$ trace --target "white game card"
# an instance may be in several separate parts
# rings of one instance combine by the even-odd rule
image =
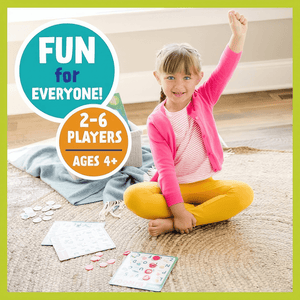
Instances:
[[[53,245],[51,239],[53,236],[70,232],[72,232],[84,229],[91,228],[101,231],[105,224],[105,222],[92,222],[72,221],[55,221],[47,234],[41,244],[41,245],[46,246],[51,246]]]

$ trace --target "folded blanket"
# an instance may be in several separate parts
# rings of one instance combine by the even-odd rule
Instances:
[[[153,158],[151,152],[150,147],[146,146],[142,146],[143,166],[139,168],[128,166],[124,167],[118,172],[107,178],[99,180],[90,180],[80,179],[74,180],[60,161],[55,147],[47,145],[40,145],[38,146],[25,147],[14,150],[10,150],[8,154],[8,161],[16,167],[36,177],[40,177],[40,179],[49,185],[66,199],[73,205],[81,205],[101,201],[106,202],[122,200],[124,191],[131,185],[149,179],[147,173],[154,165]]]

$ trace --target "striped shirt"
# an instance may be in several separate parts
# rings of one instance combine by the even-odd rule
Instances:
[[[175,112],[169,112],[164,106],[168,119],[169,119],[175,134],[176,142],[176,155],[174,161],[177,179],[179,184],[185,184],[203,180],[208,178],[215,174],[211,166],[210,161],[207,155],[200,128],[193,118],[188,115],[186,107],[179,111]]]

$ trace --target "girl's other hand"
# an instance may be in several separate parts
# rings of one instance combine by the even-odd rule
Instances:
[[[195,227],[196,225],[196,221],[195,217],[191,213],[186,210],[183,210],[181,214],[175,217],[174,218],[174,229],[182,234],[191,232],[194,226]]]
[[[239,14],[239,13],[232,10],[228,12],[229,24],[233,35],[239,37],[243,36],[246,34],[248,27],[248,22],[246,18],[242,15]]]

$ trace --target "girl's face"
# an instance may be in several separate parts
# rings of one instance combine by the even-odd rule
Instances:
[[[180,110],[186,106],[190,101],[197,85],[201,80],[203,76],[203,72],[197,73],[192,72],[189,76],[184,71],[174,74],[161,74],[157,72],[154,72],[154,75],[161,86],[167,98],[166,108],[170,111],[176,111]]]

